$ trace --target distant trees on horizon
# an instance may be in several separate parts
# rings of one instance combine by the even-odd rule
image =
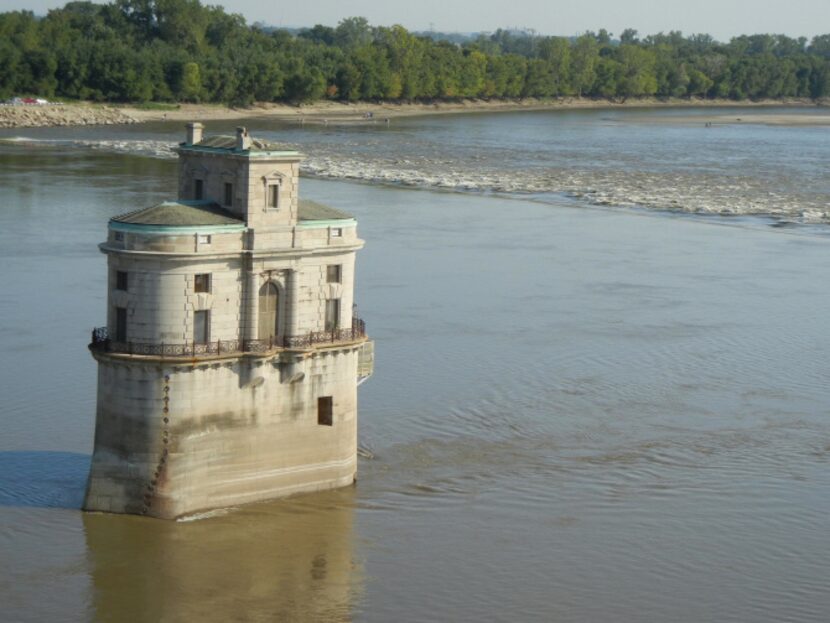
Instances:
[[[362,17],[343,19],[336,28],[319,25],[296,32],[247,25],[243,17],[193,0],[115,0],[107,4],[73,1],[41,18],[28,11],[0,13],[0,100],[22,93],[113,102],[213,102],[244,106],[256,101],[301,103],[326,99],[342,101],[421,100],[580,96],[618,100],[648,96],[744,99],[830,97],[830,34],[807,39],[768,34],[741,36],[721,44],[708,35],[683,36],[679,31],[639,37],[637,31],[627,28],[616,41],[604,29],[569,39],[502,30],[458,43],[416,35],[399,26],[373,27]]]

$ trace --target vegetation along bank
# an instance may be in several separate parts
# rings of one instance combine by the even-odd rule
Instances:
[[[261,102],[296,104],[323,101],[345,102],[452,101],[467,99],[590,97],[618,101],[641,97],[745,100],[795,98],[817,99],[830,96],[830,35],[795,39],[781,35],[740,36],[724,44],[705,34],[685,36],[677,32],[639,37],[635,30],[626,30],[616,39],[603,30],[569,38],[504,31],[464,38],[412,33],[400,26],[372,27],[362,18],[346,18],[335,28],[323,26],[291,31],[247,24],[242,16],[226,13],[221,7],[203,6],[196,0],[118,0],[109,3],[71,2],[41,18],[28,11],[0,13],[0,100],[23,94],[118,103],[161,102],[223,103],[238,106]]]

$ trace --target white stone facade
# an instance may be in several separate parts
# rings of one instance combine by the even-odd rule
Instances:
[[[168,518],[203,510],[350,484],[356,475],[357,378],[360,355],[367,343],[361,324],[352,325],[355,255],[361,245],[353,218],[317,205],[305,216],[298,200],[298,155],[237,136],[235,148],[228,138],[202,142],[196,131],[193,144],[181,144],[179,199],[172,202],[112,219],[102,251],[109,257],[107,331],[99,333],[90,346],[99,366],[95,448],[85,504],[87,510],[134,513]]]
[[[115,309],[122,306],[128,310],[127,341],[138,343],[181,343],[193,340],[193,311],[210,310],[210,340],[235,340],[244,338],[246,326],[252,332],[257,325],[256,305],[252,306],[253,316],[246,318],[247,285],[246,279],[250,273],[242,258],[219,257],[203,253],[191,258],[158,258],[114,252],[107,247],[109,264],[109,299],[107,325],[111,336],[116,334]],[[257,257],[253,260],[254,298],[265,283],[272,282],[277,286],[285,303],[280,309],[283,326],[282,334],[300,335],[325,330],[326,300],[339,299],[341,311],[340,328],[346,328],[352,317],[355,250],[326,249],[324,253],[289,257]],[[210,275],[210,292],[195,292],[195,277],[200,274]],[[340,266],[340,283],[327,283],[328,266]],[[117,272],[127,273],[128,290],[117,290]],[[293,330],[287,329],[294,318]]]

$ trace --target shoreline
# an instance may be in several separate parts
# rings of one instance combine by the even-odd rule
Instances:
[[[827,111],[813,115],[772,114],[768,115],[753,115],[752,122],[776,125],[830,125],[830,102],[796,98],[754,101],[639,98],[619,102],[570,97],[545,100],[530,98],[518,100],[464,100],[457,102],[413,103],[346,103],[326,101],[297,106],[271,103],[257,104],[247,108],[233,108],[216,104],[181,104],[169,110],[146,109],[138,107],[95,104],[86,102],[40,106],[0,106],[0,128],[46,127],[129,124],[164,121],[213,121],[243,119],[258,119],[324,125],[352,125],[385,123],[397,118],[434,115],[528,111],[604,109],[609,110],[646,108],[664,109],[751,108],[760,110],[781,106]],[[723,124],[743,121],[723,114],[707,117],[700,115],[676,120]]]

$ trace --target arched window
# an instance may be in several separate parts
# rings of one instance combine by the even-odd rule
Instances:
[[[258,336],[260,340],[267,340],[278,335],[279,329],[279,288],[272,282],[267,282],[261,288],[259,292],[259,307],[258,330]]]

